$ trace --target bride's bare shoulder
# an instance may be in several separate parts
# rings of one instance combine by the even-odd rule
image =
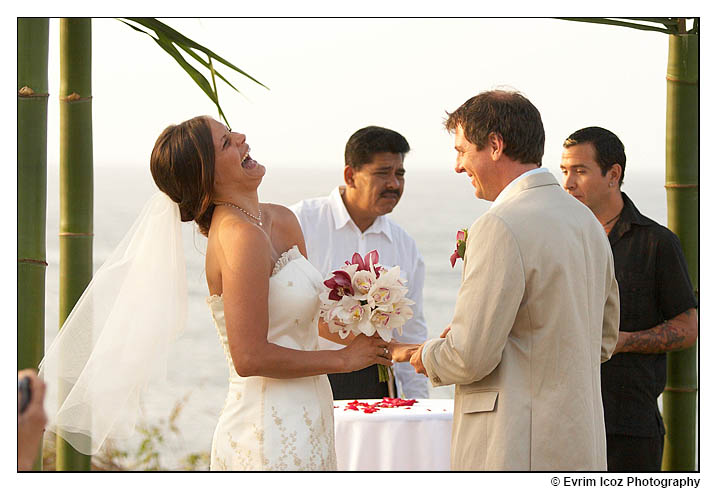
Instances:
[[[238,218],[229,216],[224,219],[213,223],[210,229],[208,248],[208,256],[212,250],[219,258],[221,262],[225,262],[232,266],[249,261],[265,262],[269,264],[271,260],[271,245],[269,237],[258,227],[253,224]]]
[[[271,213],[273,220],[285,221],[287,220],[296,219],[294,213],[288,208],[282,205],[274,203],[263,203],[262,205],[267,212]]]
[[[302,253],[306,256],[304,238],[300,224],[295,214],[288,208],[284,206],[276,204],[270,204],[270,209],[273,214],[273,229],[283,237],[283,241],[290,247],[296,244]]]
[[[270,203],[265,203],[266,210],[271,213],[273,223],[275,227],[279,227],[284,231],[292,235],[297,229],[301,230],[297,217],[290,209],[282,205]]]

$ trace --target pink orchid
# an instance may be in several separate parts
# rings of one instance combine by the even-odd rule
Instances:
[[[352,262],[346,261],[344,262],[348,265],[355,264],[358,266],[358,271],[364,270],[365,271],[370,271],[374,270],[373,266],[377,265],[379,256],[377,250],[373,250],[366,254],[363,260],[360,254],[355,252],[352,257]],[[378,279],[380,273],[378,269],[374,271]]]
[[[339,301],[344,295],[353,295],[354,291],[352,287],[352,277],[345,271],[341,270],[337,270],[332,272],[333,277],[325,281],[324,284],[326,286],[331,290],[328,297],[329,299]]]
[[[450,256],[450,260],[452,268],[456,265],[455,264],[456,260],[460,258],[457,251],[453,251],[455,252]]]

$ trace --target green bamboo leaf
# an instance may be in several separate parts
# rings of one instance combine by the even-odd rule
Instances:
[[[184,45],[198,50],[202,52],[241,74],[263,87],[268,88],[263,84],[247,73],[222,57],[207,48],[188,38],[172,28],[158,20],[153,18],[126,18],[129,20],[152,30],[159,35],[160,32],[164,33],[167,38],[179,45]]]
[[[209,65],[210,74],[211,74],[212,85],[214,92],[218,94],[216,83],[215,71],[213,65],[211,61],[211,56],[208,63]]]
[[[668,29],[634,23],[611,19],[605,18],[585,18],[563,17],[558,17],[557,19],[580,22],[627,27],[641,30],[661,32],[667,34],[672,34],[673,32]]]
[[[143,30],[125,21],[120,18],[116,19],[121,22],[127,26],[138,32],[145,34],[151,37],[152,37],[150,34]]]
[[[212,58],[208,55],[210,62],[207,62],[193,51],[191,47],[182,44],[175,41],[174,43],[180,48],[186,52],[206,68],[217,75],[221,79],[237,92],[242,93],[232,84],[219,72],[211,66],[211,61]]]
[[[165,24],[153,18],[126,18],[126,20],[118,19],[126,25],[137,31],[149,36],[166,52],[172,56],[175,60],[213,102],[217,108],[220,116],[228,126],[230,126],[220,105],[215,76],[219,78],[229,85],[232,89],[241,94],[241,92],[220,73],[214,67],[212,63],[213,58],[218,61],[247,77],[263,87],[268,88],[240,69],[208,49],[183,35]],[[185,59],[177,48],[181,49],[203,66],[209,70],[212,80],[212,87],[202,74]],[[207,55],[209,61],[206,61],[195,52],[195,49]],[[135,23],[142,27],[137,27],[130,23]]]
[[[659,23],[668,26],[677,26],[678,22],[676,18],[662,17],[627,17],[623,19],[639,21]]]
[[[177,44],[182,44],[201,51],[210,57],[215,59],[220,62],[254,81],[256,83],[266,88],[266,86],[244,71],[207,48],[186,37],[172,28],[156,19],[150,18],[152,19],[148,19],[148,25],[153,26],[156,31],[159,30],[163,32]]]
[[[185,60],[180,53],[169,40],[168,40],[162,34],[158,39],[154,39],[162,49],[172,56],[205,93],[213,102],[217,102],[216,96],[209,83],[205,77],[194,67]]]
[[[159,46],[174,58],[177,62],[215,104],[222,119],[229,126],[227,119],[219,103],[217,94],[213,90],[206,78],[194,67],[185,60],[180,53],[168,39],[166,39],[163,33],[158,33],[159,37],[155,40]]]
[[[187,63],[185,59],[181,55],[174,47],[171,41],[167,42],[168,38],[162,34],[161,38],[159,33],[155,31],[156,38],[148,32],[138,28],[127,22],[121,19],[117,19],[121,22],[138,32],[145,34],[159,45],[169,54],[187,71],[187,66],[196,73],[196,69]],[[205,89],[200,82],[200,86],[204,91]],[[192,72],[188,71],[188,72],[192,78]]]
[[[181,35],[172,42],[192,56],[196,60],[210,70],[210,65],[194,52],[190,46],[183,44],[183,41],[188,39]],[[153,39],[155,39],[152,35],[121,19],[117,19],[121,22],[137,31],[147,35]],[[239,90],[220,73],[215,70],[215,73],[227,84],[237,92],[241,94]],[[197,45],[193,41],[189,40],[193,45]],[[255,81],[251,76],[247,76],[251,79]],[[265,86],[261,82],[260,85]],[[241,73],[245,73],[240,71]]]

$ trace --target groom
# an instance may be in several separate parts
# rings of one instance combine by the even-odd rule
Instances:
[[[455,384],[455,404],[451,451],[451,470],[606,470],[606,444],[601,395],[600,364],[611,356],[618,337],[619,303],[611,250],[601,226],[588,208],[566,194],[549,171],[541,168],[545,137],[540,114],[530,101],[517,92],[488,91],[471,98],[448,117],[445,127],[455,133],[456,173],[467,173],[478,198],[493,201],[492,207],[469,228],[462,281],[449,331],[444,338],[427,340],[410,358],[416,372],[426,374],[434,386]]]

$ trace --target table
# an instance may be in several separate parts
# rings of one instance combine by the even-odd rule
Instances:
[[[338,471],[448,471],[450,467],[450,445],[453,414],[453,399],[419,399],[412,407],[381,408],[376,412],[367,414],[362,411],[345,410],[348,400],[334,401],[335,439]],[[358,402],[375,403],[380,399],[366,399]]]

